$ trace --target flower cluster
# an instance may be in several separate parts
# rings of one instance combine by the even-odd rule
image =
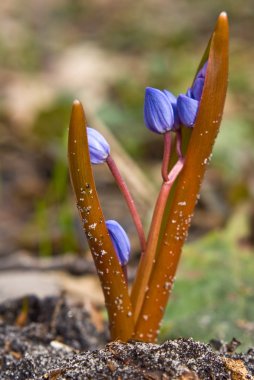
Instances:
[[[189,88],[186,94],[181,94],[177,97],[167,90],[160,90],[149,87],[146,88],[144,110],[144,118],[147,128],[154,132],[162,134],[168,131],[175,131],[179,128],[181,124],[187,127],[193,127],[196,117],[204,85],[207,63],[200,69],[191,88]]]
[[[192,87],[188,89],[186,95],[180,94],[177,98],[170,92],[166,90],[161,91],[157,89],[149,87],[146,89],[144,107],[144,118],[146,126],[152,131],[158,133],[163,134],[169,131],[178,131],[181,125],[188,127],[193,127],[195,121],[204,84],[207,64],[206,63],[198,73]],[[134,217],[134,221],[141,236],[141,242],[145,240],[142,236],[142,229],[132,202],[125,186],[110,155],[110,146],[103,136],[97,130],[87,127],[88,142],[91,164],[101,164],[106,162],[114,175],[122,191],[125,196],[131,212]],[[107,220],[106,224],[108,231],[118,257],[121,266],[125,266],[128,262],[130,255],[130,242],[126,233],[120,224],[113,220]],[[167,182],[168,176],[167,169],[168,163],[166,158],[165,165],[165,179]],[[182,162],[180,168],[181,171]]]

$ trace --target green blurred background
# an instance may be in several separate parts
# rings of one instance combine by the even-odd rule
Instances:
[[[175,93],[184,92],[190,84],[220,11],[228,11],[231,35],[229,88],[221,130],[201,193],[201,199],[194,218],[189,241],[185,247],[173,295],[165,316],[161,338],[187,336],[207,341],[213,338],[229,340],[234,336],[242,341],[244,347],[254,343],[254,291],[253,284],[254,264],[254,170],[254,77],[253,72],[254,50],[253,45],[254,1],[149,0],[145,1],[80,0],[74,1],[61,0],[29,1],[9,0],[0,4],[0,54],[1,60],[0,83],[0,140],[1,152],[0,173],[0,253],[2,257],[24,250],[36,256],[52,257],[70,252],[85,256],[87,247],[80,225],[68,177],[66,154],[67,131],[72,100],[78,98],[83,102],[88,116],[105,124],[118,139],[129,156],[136,161],[154,188],[158,190],[160,183],[160,162],[162,154],[162,141],[143,126],[143,107],[144,87],[149,86],[168,89]],[[121,200],[112,182],[101,168],[97,170],[98,183],[106,215],[120,219],[132,237],[134,254],[138,249],[130,221],[121,207]],[[145,212],[147,205],[142,198],[137,200],[145,221],[151,215],[154,198],[150,200],[149,212]]]

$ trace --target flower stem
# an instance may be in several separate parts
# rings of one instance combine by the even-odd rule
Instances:
[[[170,131],[167,131],[164,135],[164,151],[162,165],[161,171],[162,175],[163,181],[166,182],[168,178],[168,168],[170,156],[171,148],[171,138]]]
[[[182,148],[182,136],[181,129],[179,130],[177,130],[176,135],[176,150],[179,158],[183,159]]]
[[[137,210],[133,199],[126,184],[121,175],[112,157],[109,155],[106,160],[106,162],[111,172],[114,177],[116,182],[126,201],[127,205],[129,209],[134,223],[139,237],[141,249],[142,252],[144,252],[146,247],[146,240],[141,220]]]
[[[131,295],[131,301],[133,306],[134,316],[134,322],[136,322],[139,316],[141,309],[145,296],[147,290],[147,286],[154,262],[155,258],[160,230],[164,212],[169,194],[173,184],[182,169],[184,164],[184,158],[179,158],[167,177],[167,181],[163,182],[156,204],[154,210],[151,224],[148,237],[147,244],[147,248],[144,255],[141,258],[136,277],[133,287]]]

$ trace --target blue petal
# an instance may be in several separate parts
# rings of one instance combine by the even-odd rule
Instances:
[[[159,133],[164,133],[169,130],[172,130],[174,122],[174,116],[172,106],[166,95],[160,90],[148,87],[146,88],[144,108],[144,118],[147,128],[154,132]]]
[[[188,89],[186,93],[186,97],[187,96],[191,98],[193,97],[192,94],[192,88],[188,88]]]
[[[201,98],[204,85],[204,78],[199,77],[197,78],[196,78],[192,87],[191,94],[192,92],[192,98],[199,101]]]
[[[109,145],[103,136],[96,130],[88,127],[87,129],[88,143],[90,155],[90,157],[92,164],[99,164],[104,163],[110,153],[110,147]]]
[[[174,120],[173,129],[175,130],[179,127],[180,123],[180,120],[178,115],[177,106],[177,99],[171,92],[167,90],[163,90],[163,92],[167,97],[171,104],[173,111],[174,116]]]
[[[200,70],[197,75],[197,79],[198,77],[205,78],[207,68],[208,62],[209,61],[207,61]]]
[[[167,97],[171,104],[176,104],[177,100],[177,99],[174,95],[174,94],[167,90],[163,90],[163,92]]]
[[[126,233],[119,223],[113,220],[107,220],[106,223],[107,228],[117,254],[119,261],[122,266],[127,264],[129,260],[131,247],[130,246],[130,242],[128,237]]]
[[[181,123],[185,125],[187,127],[192,127],[195,121],[198,109],[199,103],[198,101],[187,96],[182,94],[180,94],[177,99],[177,107],[179,116]]]

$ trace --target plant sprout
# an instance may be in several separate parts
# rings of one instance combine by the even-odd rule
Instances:
[[[161,90],[148,87],[145,92],[144,115],[145,125],[150,131],[163,135],[164,149],[161,171],[162,177],[162,185],[155,206],[147,239],[143,230],[142,222],[130,193],[111,154],[109,144],[99,132],[87,126],[84,110],[80,102],[74,100],[70,124],[68,152],[71,179],[77,201],[77,205],[102,287],[108,312],[109,326],[112,340],[119,339],[123,341],[134,339],[149,342],[156,342],[161,321],[171,292],[183,244],[186,238],[204,174],[211,157],[213,145],[218,132],[222,116],[226,94],[228,75],[228,42],[229,38],[227,14],[223,12],[219,17],[192,84],[185,94],[176,96],[167,90]],[[103,164],[107,164],[126,201],[139,237],[141,254],[138,268],[131,292],[129,292],[127,277],[127,265],[130,254],[130,243],[127,235],[122,226],[115,220],[105,220],[96,189],[92,168],[92,164]]]

